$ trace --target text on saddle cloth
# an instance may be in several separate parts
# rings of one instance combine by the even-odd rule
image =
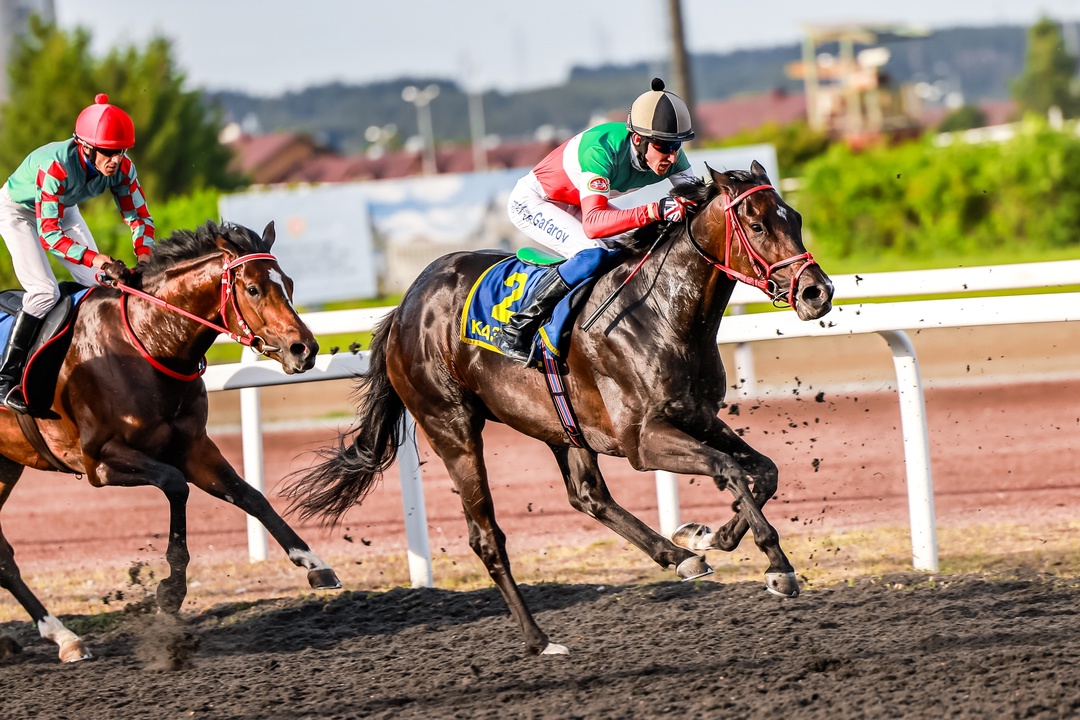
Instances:
[[[534,287],[549,270],[551,266],[538,266],[510,256],[487,269],[478,279],[469,292],[463,310],[459,336],[462,342],[478,345],[494,352],[500,352],[493,343],[494,336],[522,304]],[[611,263],[619,254],[618,250],[597,248],[583,251],[559,265],[559,272],[563,279],[572,289],[559,303],[537,334],[538,351],[544,349],[558,357],[563,356],[568,345],[578,300],[592,283]]]

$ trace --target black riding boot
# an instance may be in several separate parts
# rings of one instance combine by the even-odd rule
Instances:
[[[522,307],[513,314],[508,322],[503,325],[501,331],[495,338],[494,343],[503,354],[528,365],[531,355],[531,346],[536,332],[543,321],[547,318],[558,303],[571,289],[562,278],[555,267],[547,269],[547,274],[539,281],[532,292],[522,303]]]
[[[43,321],[21,309],[16,316],[0,364],[0,399],[10,410],[25,413],[29,410],[21,388],[22,375],[31,345]]]

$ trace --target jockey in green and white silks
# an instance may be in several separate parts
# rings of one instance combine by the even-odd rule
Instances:
[[[85,286],[95,285],[100,272],[118,281],[129,272],[123,262],[98,252],[96,243],[78,208],[79,203],[111,191],[123,220],[129,225],[136,256],[140,262],[149,260],[154,238],[154,227],[134,165],[126,153],[136,143],[133,122],[125,111],[108,103],[108,95],[98,94],[94,103],[79,114],[72,139],[50,143],[31,152],[0,189],[0,233],[12,258],[13,270],[24,290],[22,309],[16,316],[0,365],[0,401],[12,410],[27,411],[19,386],[29,347],[45,316],[59,300],[59,286],[48,260],[49,253],[70,263],[68,268],[75,280]]]
[[[627,233],[657,220],[680,221],[685,217],[689,203],[681,198],[668,197],[645,205],[623,209],[610,205],[609,200],[668,179],[675,185],[695,180],[680,144],[694,137],[688,108],[677,95],[665,91],[662,79],[652,80],[652,90],[639,96],[631,107],[626,123],[605,123],[582,132],[554,150],[527,175],[517,182],[507,206],[511,221],[531,239],[569,259],[589,249],[619,247],[621,238]],[[533,335],[543,319],[568,291],[596,270],[595,263],[578,269],[572,260],[550,271],[525,299],[494,341],[504,355],[528,363]]]

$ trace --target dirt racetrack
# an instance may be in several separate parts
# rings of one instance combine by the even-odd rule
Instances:
[[[925,377],[937,382],[926,396],[940,537],[954,540],[963,531],[990,533],[977,551],[942,542],[943,572],[866,575],[832,583],[818,564],[860,566],[859,548],[834,540],[861,529],[907,527],[907,502],[897,400],[872,369],[843,387],[836,384],[837,355],[812,345],[762,349],[758,370],[773,378],[769,360],[789,369],[762,398],[731,403],[725,419],[781,466],[781,491],[766,509],[805,584],[801,597],[787,601],[762,590],[763,558],[748,539],[735,554],[709,553],[718,575],[697,583],[673,583],[636,550],[626,554],[631,572],[652,582],[566,582],[544,572],[544,555],[567,545],[594,549],[618,540],[609,530],[570,509],[548,450],[495,425],[485,435],[497,511],[513,559],[537,552],[540,558],[524,591],[541,625],[572,653],[564,657],[528,657],[496,590],[447,589],[391,588],[372,579],[373,567],[404,547],[402,512],[393,470],[385,483],[334,532],[307,524],[299,529],[321,555],[333,559],[346,590],[308,595],[300,570],[265,564],[281,592],[262,601],[241,594],[201,605],[211,561],[244,561],[246,532],[240,512],[200,495],[191,495],[191,606],[177,622],[116,602],[116,587],[87,579],[89,597],[114,596],[99,612],[63,618],[87,638],[98,660],[63,666],[6,593],[0,603],[0,718],[533,718],[718,717],[722,718],[1073,717],[1080,715],[1080,579],[1040,559],[1041,542],[1073,548],[1080,512],[1080,381],[1060,371],[1076,364],[1076,333],[1064,347],[1009,332],[991,349],[971,334],[919,348]],[[70,477],[28,472],[3,511],[4,529],[31,584],[96,567],[138,566],[161,557],[167,518],[164,500],[154,489],[92,489]],[[459,505],[440,464],[421,443],[432,553],[480,571],[467,546]],[[329,418],[313,426],[279,428],[266,434],[267,476],[273,481],[306,462],[297,454],[326,440],[340,422]],[[654,478],[613,459],[602,464],[616,499],[651,525],[657,524]],[[702,478],[679,479],[683,520],[726,521],[730,499]],[[971,553],[1023,559],[1019,566],[977,575],[949,571]],[[236,467],[241,467],[239,436],[224,426],[214,435]],[[1023,547],[993,543],[999,528],[1023,526]],[[265,393],[264,415],[303,403]],[[963,381],[990,369],[1014,374],[1007,380]],[[759,579],[730,581],[729,568]],[[56,590],[35,585],[47,605]],[[891,551],[909,561],[910,545]]]
[[[1069,718],[1080,714],[1078,604],[1077,583],[1042,577],[994,578],[957,577],[933,584],[916,574],[823,588],[792,601],[765,595],[759,583],[663,583],[632,587],[550,585],[526,588],[526,596],[551,634],[572,647],[570,656],[526,657],[496,591],[397,590],[376,594],[350,592],[328,601],[270,601],[248,608],[222,607],[189,619],[186,630],[202,641],[193,660],[174,672],[162,671],[162,638],[177,629],[156,627],[153,618],[135,617],[96,641],[100,660],[62,667],[49,652],[25,652],[0,669],[0,710],[5,718],[92,719],[255,718],[782,718]]]

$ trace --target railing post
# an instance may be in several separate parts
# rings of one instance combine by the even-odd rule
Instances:
[[[265,495],[263,444],[262,437],[260,389],[256,387],[240,389],[242,443],[245,480],[260,493]],[[258,520],[250,515],[246,516],[250,562],[260,562],[268,559],[268,539],[266,530]],[[241,364],[250,364],[258,361],[259,354],[245,349],[241,357]]]
[[[418,449],[416,438],[416,426],[411,414],[406,413],[403,419],[403,440],[398,450],[397,461],[400,478],[408,551],[408,561],[412,587],[433,587],[432,563]]]
[[[681,525],[678,485],[677,486],[678,475],[665,471],[656,471],[655,475],[657,490],[659,522],[660,532],[663,536],[670,538],[675,529]]]
[[[887,341],[892,351],[897,380],[906,468],[914,568],[934,572],[939,569],[929,443],[923,390],[915,350],[906,333],[900,330],[878,331]]]

